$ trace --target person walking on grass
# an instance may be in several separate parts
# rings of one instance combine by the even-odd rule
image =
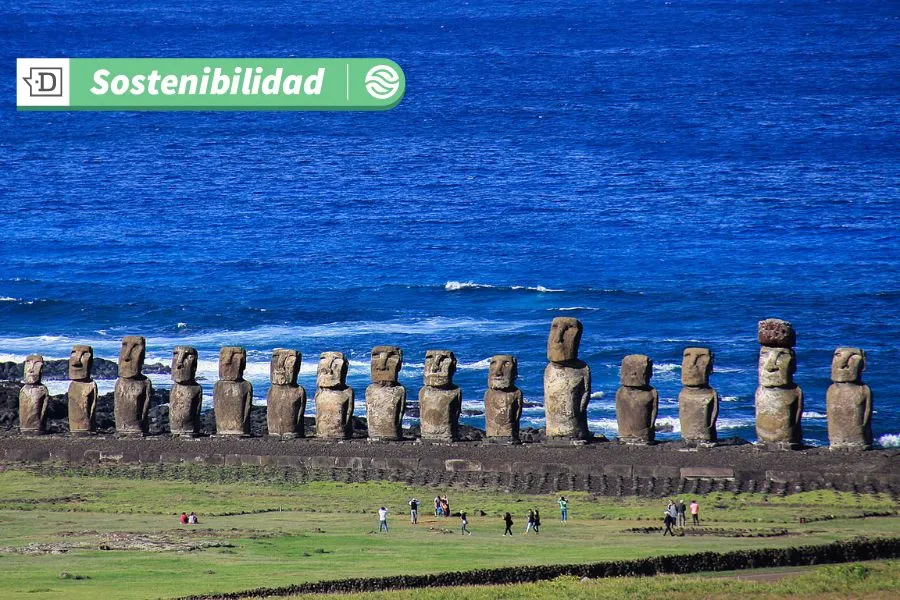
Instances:
[[[410,512],[410,516],[411,524],[416,525],[417,521],[419,502],[415,497],[409,501]]]
[[[699,505],[696,500],[692,500],[689,509],[692,516],[692,523],[695,527],[700,525],[699,518]]]
[[[378,510],[379,518],[379,532],[383,532],[387,533],[389,531],[388,528],[387,519],[386,521],[388,510],[383,506]]]
[[[471,537],[472,533],[468,529],[468,521],[466,512],[461,512],[460,516],[461,520],[461,534],[464,535],[469,534]]]
[[[530,509],[528,514],[526,528],[524,533],[527,534],[532,528],[533,530],[534,524],[535,514],[533,509]]]
[[[567,524],[568,516],[568,502],[565,496],[560,496],[558,503],[560,508],[561,520],[562,524]]]
[[[674,533],[671,527],[676,523],[677,515],[677,509],[674,503],[670,500],[668,505],[664,513],[664,522],[665,528],[663,534],[664,537],[668,533],[674,537]]]
[[[534,525],[533,529],[536,534],[539,534],[539,530],[541,522],[540,519],[540,515],[539,510],[535,510],[534,515]]]
[[[504,517],[505,527],[504,536],[508,535],[511,536],[513,535],[512,531],[512,527],[514,523],[510,512],[506,512]]]

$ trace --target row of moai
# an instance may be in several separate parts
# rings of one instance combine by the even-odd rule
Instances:
[[[795,333],[790,323],[775,318],[759,322],[759,385],[755,396],[758,443],[777,449],[798,449],[802,445],[803,392],[792,380],[796,370]],[[577,357],[584,326],[577,319],[554,318],[547,344],[548,364],[544,372],[545,442],[581,445],[593,437],[586,422],[591,391],[591,368]],[[866,354],[859,348],[837,348],[832,363],[832,383],[826,394],[829,441],[833,449],[871,449],[872,392],[861,380]],[[684,349],[678,400],[682,440],[703,447],[717,443],[716,421],[719,413],[719,395],[709,384],[715,356],[709,348],[693,347]],[[453,382],[457,359],[451,351],[429,350],[426,354],[423,385],[419,393],[421,439],[429,442],[458,440],[463,393]],[[406,408],[407,390],[398,382],[404,354],[397,346],[376,346],[371,353],[371,383],[364,392],[370,440],[402,440],[402,421]],[[636,354],[623,358],[615,402],[620,441],[629,444],[653,444],[659,399],[650,383],[653,362],[648,356]],[[145,353],[145,338],[129,335],[122,340],[114,399],[116,433],[123,436],[147,434],[152,385],[142,372]],[[297,350],[276,349],[272,356],[267,404],[268,435],[287,439],[305,436],[303,417],[307,401],[306,391],[297,382],[302,356]],[[355,391],[345,383],[349,362],[341,352],[323,352],[317,368],[316,437],[330,440],[351,438]],[[218,380],[212,395],[218,436],[248,436],[253,393],[252,384],[243,378],[246,360],[245,348],[228,346],[220,349]],[[515,384],[519,370],[513,355],[496,355],[491,360],[484,402],[487,440],[496,442],[517,443],[524,396]],[[169,416],[171,434],[191,437],[198,433],[203,390],[196,380],[198,352],[190,346],[177,346],[173,353]],[[93,354],[90,346],[74,346],[69,361],[69,422],[71,435],[87,435],[94,430],[93,413],[99,391],[90,376]],[[27,433],[42,433],[49,393],[41,383],[42,357],[28,356],[20,399],[20,430]]]

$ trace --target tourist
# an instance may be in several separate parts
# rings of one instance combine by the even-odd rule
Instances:
[[[534,515],[534,531],[536,534],[539,533],[540,521],[540,517],[539,510],[535,510]]]
[[[188,523],[191,524],[197,524],[199,523],[197,515],[192,511],[188,517]]]
[[[180,518],[180,523],[183,525],[188,524],[188,517],[186,513],[182,511]]]
[[[434,512],[435,516],[441,516],[442,514],[442,508],[441,499],[438,495],[434,499]]]
[[[506,512],[504,517],[505,527],[504,536],[508,535],[512,536],[513,535],[512,531],[512,527],[514,523],[510,512]]]
[[[668,533],[674,537],[674,533],[672,529],[672,524],[673,526],[674,519],[667,509],[664,513],[664,527],[663,537]]]
[[[451,513],[450,512],[450,508],[449,501],[446,495],[441,498],[441,509],[444,517],[449,517]]]
[[[388,532],[388,526],[386,518],[388,511],[383,505],[378,511],[379,517],[379,532]]]
[[[530,509],[528,514],[526,528],[524,533],[527,534],[534,526],[534,521],[535,517],[534,510]]]
[[[692,524],[695,526],[699,526],[700,522],[699,521],[699,505],[696,500],[692,500],[689,508],[692,516]]]
[[[686,523],[686,519],[685,515],[686,509],[685,505],[682,499],[679,499],[676,504],[677,520],[676,524],[680,527],[684,527]]]
[[[568,515],[568,502],[564,495],[559,497],[558,503],[560,508],[561,520],[562,523],[565,524],[567,523]]]
[[[467,513],[462,511],[460,515],[461,521],[461,534],[464,535],[468,534],[469,536],[473,534],[468,530],[468,526]]]
[[[417,522],[418,510],[419,502],[415,497],[409,501],[411,523],[415,525]]]

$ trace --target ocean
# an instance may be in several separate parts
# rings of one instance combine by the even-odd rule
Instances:
[[[677,439],[681,352],[685,346],[708,346],[716,353],[712,384],[722,396],[718,434],[755,440],[756,323],[767,316],[792,320],[798,332],[796,382],[805,390],[804,439],[809,445],[827,445],[825,397],[832,353],[837,346],[859,346],[867,351],[866,381],[875,392],[874,436],[882,446],[900,446],[900,171],[900,52],[900,6],[888,1],[736,1],[360,2],[308,3],[28,1],[0,5],[0,360],[22,360],[27,353],[66,358],[72,343],[92,344],[98,356],[115,359],[121,335],[145,335],[149,362],[169,362],[173,345],[196,345],[206,394],[211,394],[219,345],[246,345],[257,403],[264,403],[271,350],[280,346],[303,351],[300,383],[313,395],[318,354],[329,349],[347,352],[360,416],[371,347],[395,343],[405,351],[401,381],[414,399],[421,384],[425,350],[446,348],[457,353],[466,423],[483,427],[481,407],[490,355],[515,353],[526,402],[523,426],[541,426],[546,339],[553,316],[574,316],[585,324],[580,356],[594,372],[589,424],[594,432],[616,436],[614,401],[621,358],[634,352],[652,356],[664,439]],[[15,57],[387,57],[402,65],[408,80],[401,105],[385,113],[163,112],[15,112]]]

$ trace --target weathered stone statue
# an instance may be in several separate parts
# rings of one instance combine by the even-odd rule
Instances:
[[[295,438],[304,436],[304,427],[303,416],[306,408],[307,398],[305,389],[297,384],[297,378],[301,367],[302,355],[298,351],[286,349],[277,349],[273,351],[270,369],[270,377],[271,385],[266,396],[268,435],[285,439]]]
[[[355,403],[354,390],[346,384],[346,377],[349,363],[342,352],[325,352],[320,355],[320,359],[317,371],[317,391],[315,396],[316,410],[316,437],[323,439],[350,439],[353,433],[352,418]]]
[[[169,398],[169,413],[170,431],[172,435],[191,437],[197,435],[199,431],[199,422],[202,403],[202,388],[196,381],[198,354],[195,348],[187,346],[178,346],[173,349],[172,370],[172,377],[173,383]]]
[[[371,374],[372,382],[365,391],[368,432],[368,439],[373,440],[398,440],[402,438],[402,420],[406,405],[407,392],[405,387],[399,384],[399,373],[402,366],[402,349],[394,346],[376,346],[371,353]]]
[[[488,388],[484,396],[484,404],[487,440],[492,442],[507,443],[519,443],[519,425],[523,407],[523,393],[514,385],[517,377],[517,359],[511,355],[494,355],[491,360],[488,377]]]
[[[873,396],[870,388],[862,382],[862,373],[865,368],[865,353],[861,348],[836,348],[832,363],[831,375],[832,383],[826,392],[826,406],[828,425],[828,432],[831,449],[854,450],[866,450],[871,449],[873,438],[871,422]]]
[[[546,440],[551,443],[555,441],[570,441],[577,442],[589,439],[590,435],[587,425],[587,410],[591,392],[591,377],[590,368],[577,357],[583,330],[583,324],[574,318],[558,317],[553,319],[547,345],[547,357],[550,362],[544,371],[544,401],[546,420]]]
[[[625,355],[622,364],[620,374],[621,385],[616,394],[616,413],[620,440],[626,444],[639,445],[649,444],[655,442],[655,422],[658,410],[658,391],[649,385],[652,374],[652,361],[647,355]]]
[[[231,347],[225,346],[220,349],[219,364],[219,380],[215,383],[213,397],[217,435],[232,436],[250,436],[250,414],[252,407],[253,388],[251,383],[243,379],[243,374],[246,367],[246,350],[242,347]]]
[[[799,449],[802,445],[801,417],[803,409],[803,392],[793,381],[793,375],[796,370],[796,359],[793,347],[796,337],[792,324],[778,319],[768,319],[759,322],[758,337],[761,347],[758,366],[759,372],[759,386],[755,393],[756,415],[756,427],[759,443],[774,449]]]
[[[117,434],[126,436],[135,435],[146,435],[148,427],[148,414],[152,397],[152,383],[142,373],[145,356],[145,339],[140,336],[125,336],[120,347],[118,368],[119,373],[114,392],[114,412]]]
[[[48,390],[41,382],[44,363],[43,357],[39,355],[31,355],[26,358],[24,369],[23,386],[19,393],[19,428],[21,433],[41,435],[45,433],[45,422],[48,405],[50,398]]]
[[[425,356],[424,385],[419,392],[421,438],[426,441],[447,442],[457,440],[459,436],[459,419],[462,407],[462,391],[452,381],[457,365],[457,360],[453,352],[442,350],[428,350]]]
[[[719,400],[717,392],[709,386],[709,377],[713,370],[714,354],[707,348],[686,348],[683,353],[681,380],[683,387],[678,397],[681,434],[684,441],[701,445],[713,445],[717,440],[716,424],[719,408]]]
[[[77,436],[90,435],[95,429],[94,415],[98,396],[98,388],[96,382],[90,377],[93,364],[93,350],[91,346],[81,345],[75,345],[72,349],[69,360],[68,375],[71,382],[68,389],[68,418],[70,435]]]

